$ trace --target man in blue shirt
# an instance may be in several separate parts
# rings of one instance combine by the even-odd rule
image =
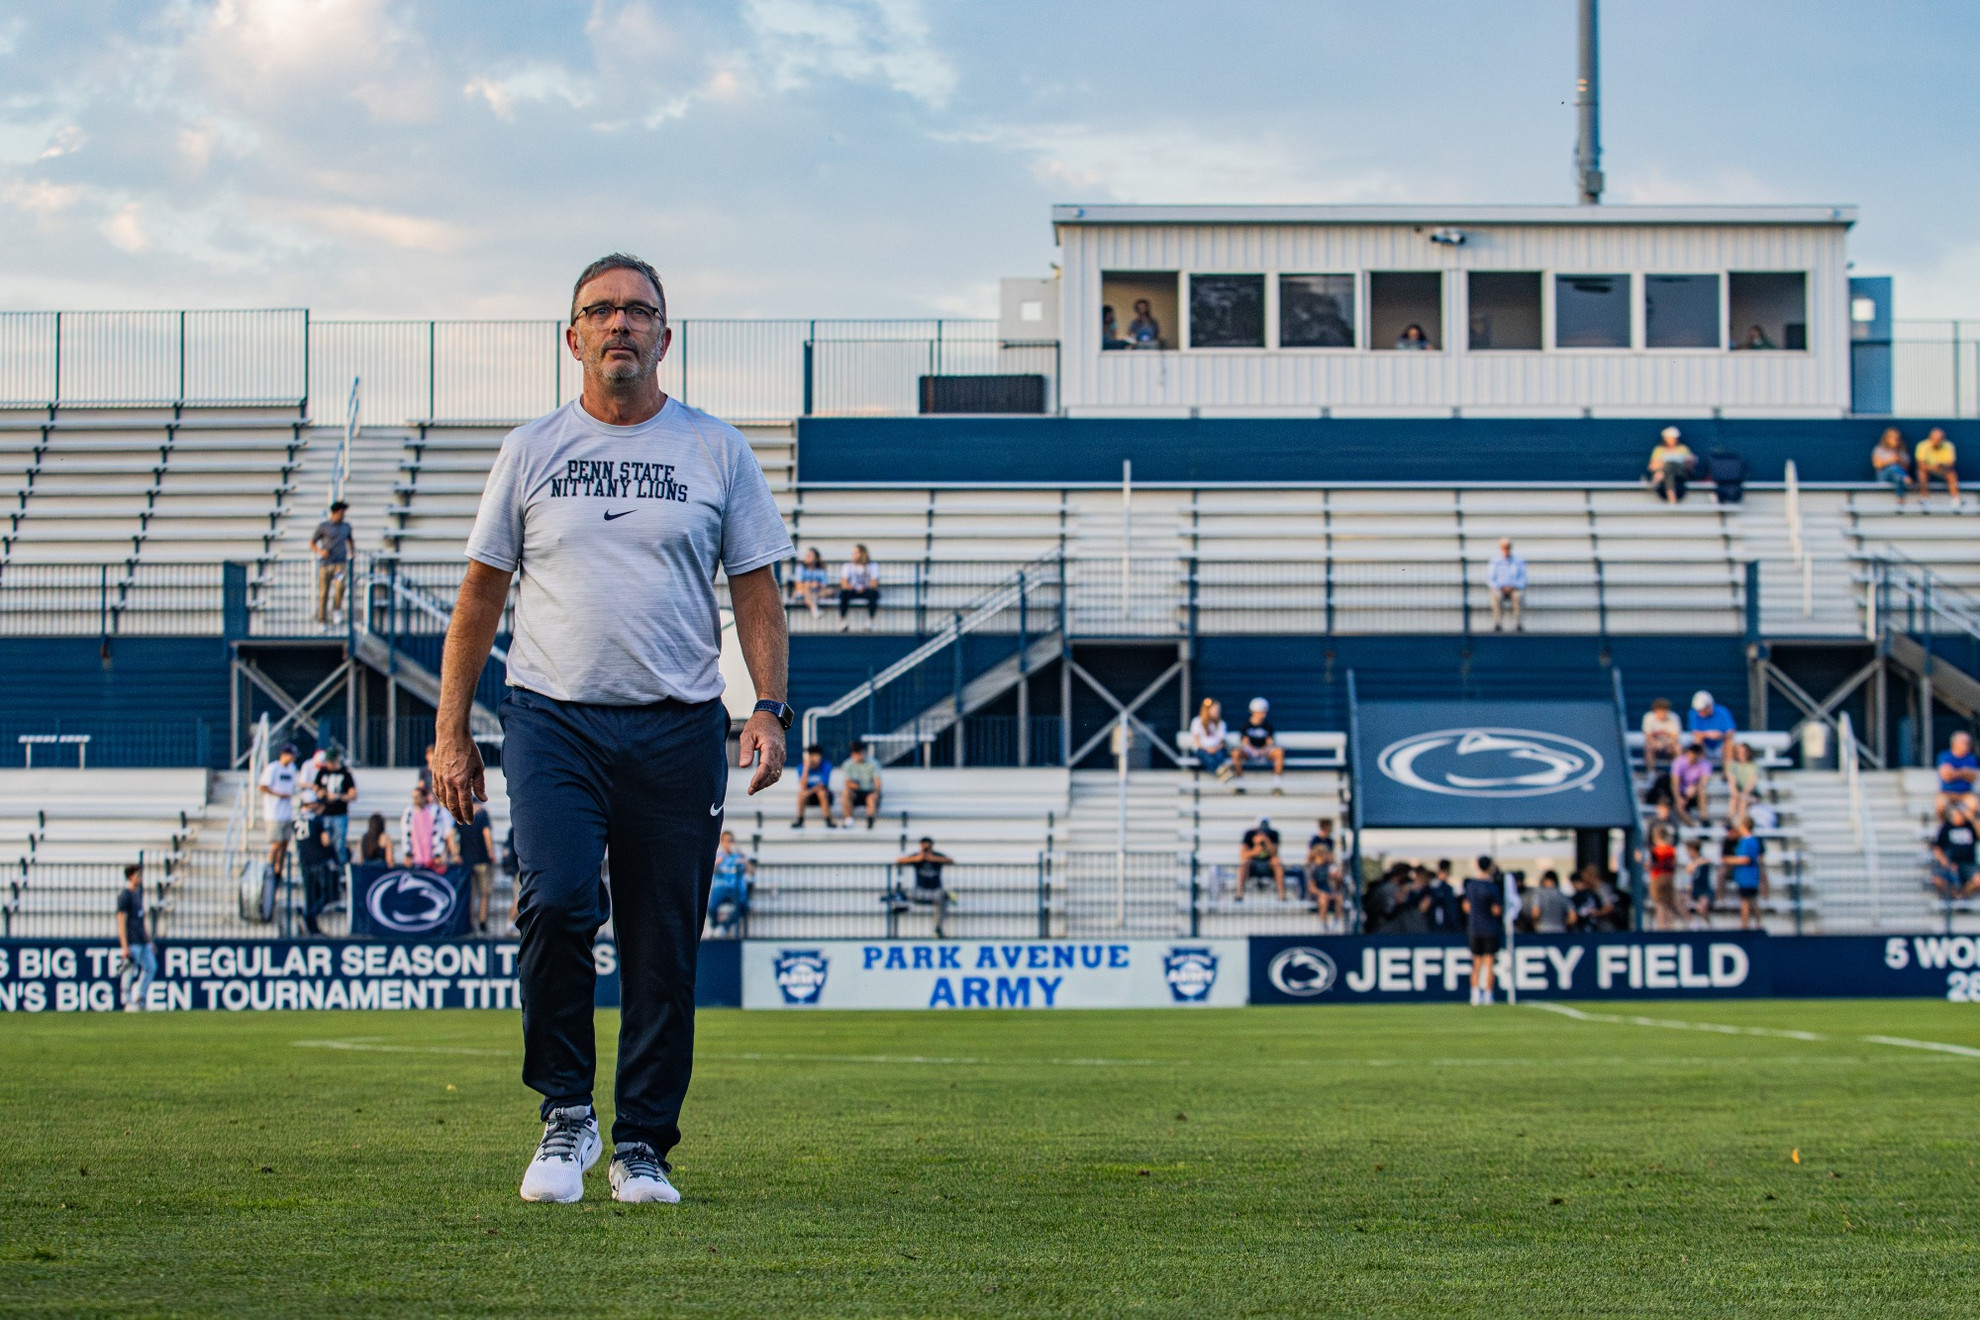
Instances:
[[[1493,1003],[1494,960],[1500,949],[1503,935],[1501,889],[1491,857],[1481,855],[1476,859],[1478,874],[1464,883],[1462,905],[1467,918],[1468,943],[1472,956],[1472,985],[1471,1004],[1476,1007]]]
[[[1764,882],[1764,866],[1762,841],[1748,829],[1743,821],[1735,820],[1729,827],[1729,836],[1736,842],[1726,858],[1730,879],[1740,901],[1740,929],[1758,928],[1760,924],[1759,906]]]
[[[1722,764],[1725,748],[1737,727],[1731,712],[1717,705],[1709,692],[1701,690],[1694,694],[1687,722],[1687,730],[1691,737],[1690,741],[1702,746],[1708,760],[1715,766]]]
[[[1937,762],[1939,791],[1936,802],[1936,814],[1943,820],[1954,801],[1963,803],[1969,816],[1980,810],[1980,798],[1976,798],[1976,782],[1980,782],[1980,759],[1975,756],[1972,737],[1963,731],[1952,734],[1949,750],[1941,754]]]
[[[1509,606],[1515,631],[1523,631],[1521,612],[1524,592],[1528,584],[1528,571],[1526,561],[1514,553],[1510,538],[1502,538],[1498,544],[1498,555],[1488,564],[1487,579],[1494,631],[1503,631],[1502,610]]]

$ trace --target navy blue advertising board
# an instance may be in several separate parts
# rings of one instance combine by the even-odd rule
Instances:
[[[1358,817],[1362,827],[1628,827],[1635,816],[1615,705],[1598,701],[1474,702],[1361,702],[1354,714],[1354,767]]]
[[[1522,937],[1495,959],[1499,985],[1533,998],[1573,1000],[1755,997],[1774,993],[1770,940],[1762,933],[1725,931]],[[1253,937],[1250,963],[1252,1004],[1450,1002],[1468,998],[1473,958],[1465,944],[1445,937],[1377,936]]]
[[[468,869],[457,865],[440,871],[418,868],[393,868],[373,863],[352,867],[351,934],[358,937],[393,939],[456,939],[468,934],[470,925],[470,896]]]
[[[1980,1003],[1980,935],[1913,934],[1880,936],[1830,936],[1772,941],[1773,994],[1786,998],[1847,997],[1942,997],[1952,1002]]]

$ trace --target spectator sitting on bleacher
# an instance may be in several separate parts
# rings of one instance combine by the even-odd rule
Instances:
[[[1567,920],[1570,909],[1567,897],[1561,892],[1558,872],[1550,869],[1543,872],[1537,889],[1531,892],[1526,901],[1531,914],[1534,934],[1562,934],[1567,932]]]
[[[1914,479],[1912,457],[1905,447],[1899,429],[1892,427],[1886,429],[1873,449],[1871,459],[1875,478],[1893,489],[1901,505],[1906,491]]]
[[[795,829],[803,828],[808,807],[814,803],[820,808],[827,829],[834,826],[830,786],[833,765],[825,757],[823,747],[814,743],[805,748],[799,779],[795,817],[791,827]]]
[[[712,935],[732,938],[749,909],[749,878],[754,869],[754,861],[737,849],[734,832],[724,831],[720,837],[707,911]]]
[[[1711,693],[1701,689],[1694,694],[1687,722],[1687,731],[1693,742],[1701,746],[1707,762],[1715,766],[1722,764],[1724,749],[1738,728],[1730,711],[1716,703]]]
[[[1697,826],[1706,823],[1707,807],[1707,792],[1711,776],[1711,766],[1705,759],[1700,745],[1695,741],[1686,747],[1671,769],[1670,778],[1672,785],[1671,802],[1680,821],[1686,825]],[[1661,813],[1667,805],[1660,801],[1656,806]]]
[[[1526,561],[1514,553],[1510,538],[1501,538],[1498,544],[1498,554],[1488,565],[1487,580],[1494,632],[1503,631],[1502,611],[1509,606],[1515,631],[1523,631],[1522,609],[1523,595],[1528,585],[1528,571]]]
[[[402,863],[408,867],[437,870],[445,868],[454,858],[452,833],[455,821],[444,807],[433,801],[427,788],[415,785],[411,791],[411,803],[402,814],[400,842]]]
[[[870,631],[874,624],[880,599],[880,578],[877,566],[871,563],[867,547],[857,543],[853,548],[851,559],[842,566],[840,579],[839,610],[842,631],[846,631],[848,611],[855,602],[864,602],[867,608],[866,629]]]
[[[1948,750],[1940,755],[1937,761],[1938,789],[1935,805],[1936,816],[1944,819],[1950,806],[1957,801],[1964,805],[1970,818],[1980,811],[1980,797],[1976,797],[1976,784],[1980,782],[1980,758],[1975,755],[1972,737],[1966,731],[1956,731],[1951,737]]]
[[[790,582],[790,594],[793,602],[802,602],[812,616],[819,615],[819,599],[829,588],[829,573],[817,548],[813,546],[807,549],[793,570]]]
[[[1660,789],[1659,782],[1667,779],[1668,769],[1681,752],[1683,744],[1683,725],[1672,710],[1668,698],[1659,697],[1653,701],[1651,709],[1642,717],[1641,728],[1644,739],[1643,753],[1645,769],[1652,783],[1652,800],[1667,793],[1667,785]]]
[[[1714,894],[1713,869],[1705,854],[1703,840],[1694,838],[1685,842],[1685,872],[1688,883],[1688,909],[1693,929],[1708,929]]]
[[[1228,729],[1222,717],[1220,703],[1206,696],[1201,703],[1198,714],[1191,722],[1189,730],[1190,751],[1200,769],[1217,774],[1221,778],[1228,778],[1231,772],[1226,744]]]
[[[1933,478],[1938,477],[1947,490],[1950,508],[1956,512],[1960,509],[1961,500],[1956,464],[1956,450],[1941,428],[1934,427],[1914,451],[1918,488],[1922,509],[1929,499],[1930,485]]]
[[[1274,772],[1274,795],[1283,795],[1284,750],[1276,743],[1273,727],[1269,720],[1269,703],[1264,697],[1257,697],[1250,702],[1248,722],[1240,732],[1239,740],[1232,753],[1231,766],[1234,777],[1241,777],[1247,760],[1269,762]],[[1240,783],[1235,791],[1244,792]]]
[[[923,837],[916,852],[897,858],[896,865],[913,867],[914,885],[904,893],[898,885],[894,892],[895,898],[916,905],[932,905],[935,909],[933,933],[938,938],[943,937],[945,921],[951,898],[942,880],[943,867],[954,863],[952,858],[935,850],[933,838]]]
[[[1762,843],[1744,820],[1735,820],[1729,824],[1726,837],[1731,847],[1727,860],[1730,882],[1737,893],[1740,904],[1740,929],[1757,928],[1760,924],[1760,905],[1765,881]]]
[[[1308,897],[1314,902],[1316,914],[1324,922],[1342,919],[1344,912],[1340,869],[1332,819],[1320,819],[1318,823],[1318,831],[1310,838],[1305,863],[1305,881]]]
[[[1688,480],[1696,463],[1695,455],[1682,443],[1678,428],[1670,425],[1662,431],[1659,444],[1653,450],[1646,467],[1645,480],[1667,503],[1675,505],[1684,499]]]
[[[1948,902],[1980,893],[1980,874],[1976,874],[1976,832],[1972,816],[1964,799],[1955,799],[1949,806],[1945,819],[1934,837],[1932,852],[1932,884]]]
[[[1284,868],[1280,855],[1280,835],[1271,825],[1269,818],[1261,817],[1256,826],[1246,832],[1241,842],[1239,896],[1240,900],[1252,881],[1272,880],[1278,899],[1283,900],[1285,896]]]
[[[856,809],[864,804],[868,830],[872,829],[880,806],[882,786],[878,767],[868,756],[868,749],[864,740],[854,740],[850,745],[848,762],[842,767],[841,816],[842,823],[850,828]]]

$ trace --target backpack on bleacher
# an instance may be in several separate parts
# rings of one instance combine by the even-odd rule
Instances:
[[[1738,452],[1721,447],[1715,447],[1705,460],[1704,475],[1714,483],[1717,501],[1722,504],[1735,504],[1743,502],[1743,486],[1748,470],[1746,462]]]

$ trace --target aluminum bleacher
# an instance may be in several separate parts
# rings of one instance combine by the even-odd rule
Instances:
[[[116,893],[124,885],[122,866],[142,860],[154,907],[167,914],[176,903],[179,863],[198,838],[207,795],[209,772],[196,769],[36,770],[0,770],[0,933],[20,937],[89,935],[111,937]]]

